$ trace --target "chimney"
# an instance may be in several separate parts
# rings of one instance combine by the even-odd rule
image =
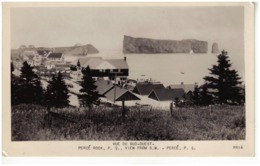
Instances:
[[[183,82],[181,82],[181,85],[183,85]]]
[[[127,58],[125,57],[127,56],[124,56],[124,60],[125,62]]]

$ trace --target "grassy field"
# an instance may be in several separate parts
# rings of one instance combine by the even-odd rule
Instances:
[[[128,111],[125,121],[122,120],[120,107],[116,108],[98,107],[92,110],[91,114],[87,111],[77,109],[72,107],[68,108],[51,110],[70,118],[65,119],[52,117],[46,118],[47,111],[45,107],[33,105],[18,105],[12,107],[12,141],[18,141],[41,140],[241,140],[245,139],[245,110],[243,106],[220,106],[214,107],[212,112],[207,108],[181,108],[174,110],[174,116],[171,117],[167,111],[153,110],[142,111],[140,112],[133,108]]]

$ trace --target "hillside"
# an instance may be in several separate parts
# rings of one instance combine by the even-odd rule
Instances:
[[[49,48],[53,50],[53,52],[61,53],[69,55],[83,55],[92,54],[99,53],[99,52],[93,45],[89,44],[85,45],[77,46],[64,47],[61,47]]]
[[[192,49],[194,54],[195,53],[207,53],[208,49],[208,43],[209,42],[192,39],[180,40],[162,40],[143,38],[135,38],[128,36],[124,36],[123,47],[123,52],[127,54],[134,53],[190,53]]]
[[[84,56],[90,54],[95,54],[100,52],[93,46],[94,45],[89,44],[85,45],[76,46],[60,47],[43,47],[27,48],[11,49],[11,59],[18,58],[22,52],[27,51],[45,50],[50,50],[56,53],[62,53],[66,55],[76,56],[80,55]]]

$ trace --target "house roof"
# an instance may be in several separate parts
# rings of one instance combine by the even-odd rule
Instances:
[[[123,101],[135,100],[139,100],[141,99],[129,91],[119,87],[116,87],[116,91],[114,86],[112,89],[105,94],[105,96],[108,100],[113,101],[114,101],[115,98],[115,101],[121,101],[125,100]]]
[[[85,67],[89,66],[91,68],[89,69],[94,69],[104,61],[103,59],[93,58],[89,60],[83,65],[81,65],[81,67]]]
[[[36,66],[35,68],[40,71],[47,70],[47,67],[40,65],[41,66]]]
[[[186,93],[190,91],[194,91],[195,84],[174,84],[170,85],[171,90],[172,89],[175,89],[182,88],[184,91]]]
[[[118,69],[127,69],[129,68],[127,62],[125,60],[121,59],[103,59],[100,57],[89,57],[85,58],[80,58],[72,62],[72,65],[77,65],[78,61],[79,60],[81,67],[85,67],[89,66],[91,69],[95,69],[100,65],[105,62],[109,63],[109,64]]]
[[[46,56],[50,51],[51,50],[46,50],[42,49],[44,50],[37,50],[37,53],[42,56]]]
[[[154,89],[163,89],[165,88],[163,84],[157,83],[156,84],[152,83],[137,83],[133,91],[138,93],[142,95],[147,95]]]
[[[163,88],[165,89],[155,89],[150,93],[148,97],[150,98],[150,97],[153,92],[159,101],[164,101],[175,100],[176,96],[179,99],[183,99],[184,91],[182,88],[176,89],[169,89]]]
[[[53,53],[49,54],[48,58],[61,58],[62,57],[62,53]]]
[[[62,67],[66,68],[72,66],[70,64],[64,63],[65,64],[61,63],[58,63],[54,65],[57,67]]]
[[[113,83],[109,82],[111,81],[103,80],[97,80],[95,83],[95,84],[97,87],[97,89],[96,89],[99,93],[101,95],[105,95],[105,93],[112,89],[114,87]]]
[[[78,60],[80,61],[80,63],[81,67],[85,67],[89,66],[91,68],[89,69],[94,69],[104,61],[102,58],[94,57],[96,58],[80,58],[77,60],[76,60],[71,64],[73,65],[77,65]]]
[[[34,56],[35,55],[26,55],[26,58],[27,56],[29,60],[33,60]]]
[[[34,56],[34,51],[24,51],[24,53],[23,51],[21,55],[24,56]]]
[[[127,62],[123,59],[106,59],[106,61],[110,63],[110,64],[114,66],[118,69],[128,69],[129,68]]]

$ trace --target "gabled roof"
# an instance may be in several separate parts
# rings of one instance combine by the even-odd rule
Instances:
[[[83,65],[81,65],[81,67],[85,67],[89,66],[91,68],[89,69],[94,69],[103,62],[103,59],[93,58],[89,60]]]
[[[119,69],[128,69],[129,68],[127,62],[123,59],[106,59],[106,61],[110,63],[112,65]]]
[[[97,80],[95,83],[95,84],[97,87],[97,89],[96,89],[99,93],[101,95],[105,95],[105,93],[106,93],[114,87],[113,83],[107,80]]]
[[[29,60],[33,60],[34,56],[35,55],[25,55],[27,56]]]
[[[166,89],[155,89],[150,93],[148,97],[149,97],[150,99],[153,94],[156,96],[157,100],[162,101],[166,101],[175,100],[175,98],[182,99],[183,99],[184,91],[184,90],[180,88],[178,89],[168,89],[164,88]]]
[[[182,88],[185,92],[186,93],[190,91],[194,91],[195,84],[174,84],[170,85],[171,90],[172,89],[175,89]]]
[[[113,87],[112,89],[105,94],[105,96],[108,100],[113,101],[114,101],[115,98],[115,101],[121,101],[125,100],[123,101],[135,100],[139,100],[141,99],[129,91],[119,87],[116,87],[116,91],[115,88]],[[115,93],[116,92],[116,95]]]
[[[42,49],[44,50],[37,50],[37,53],[42,56],[46,56],[50,51],[51,50],[46,50]]]
[[[125,60],[121,59],[103,59],[100,57],[83,57],[85,58],[80,58],[72,62],[72,65],[77,65],[78,61],[79,60],[81,67],[85,67],[89,66],[91,70],[92,69],[95,69],[99,67],[102,63],[106,63],[106,62],[112,66],[114,66],[111,68],[122,69],[127,69],[129,68],[127,62]]]
[[[80,66],[85,68],[85,67],[89,66],[91,68],[89,69],[94,69],[104,61],[101,57],[90,57],[86,58],[80,58],[72,62],[71,65],[72,65],[76,66],[79,60],[80,63]]]
[[[157,83],[156,84],[150,83],[137,83],[133,91],[135,93],[143,95],[147,95],[154,89],[163,89],[165,88],[163,84]]]
[[[53,53],[49,54],[50,55],[46,58],[61,58],[62,57],[62,53]]]

